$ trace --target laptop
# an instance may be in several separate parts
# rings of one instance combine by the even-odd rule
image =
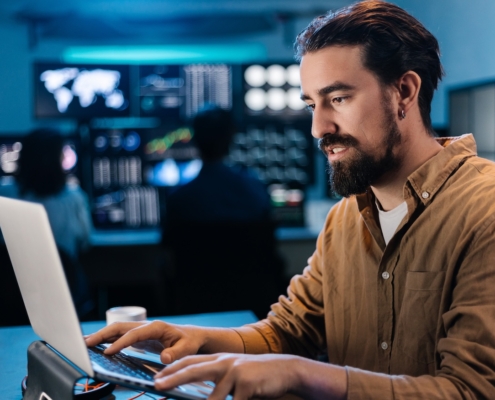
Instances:
[[[154,388],[153,375],[165,365],[129,356],[124,351],[114,357],[103,355],[102,348],[88,348],[85,343],[80,325],[45,209],[40,204],[0,197],[0,225],[32,328],[38,336],[86,375],[94,379],[114,383],[131,388],[161,394],[168,398],[193,400],[206,399],[213,389],[212,382],[201,382],[183,385],[168,391],[160,392]],[[116,364],[123,361],[127,365],[122,369]]]

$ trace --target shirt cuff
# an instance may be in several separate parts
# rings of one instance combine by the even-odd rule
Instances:
[[[367,371],[346,366],[348,382],[348,391],[347,400],[360,400],[373,399],[375,398],[383,400],[393,400],[393,391],[391,377],[385,374]]]
[[[239,328],[233,328],[242,338],[244,345],[244,353],[249,354],[279,353],[282,351],[281,343],[274,331],[268,324],[263,321],[261,321],[254,324],[250,324]]]

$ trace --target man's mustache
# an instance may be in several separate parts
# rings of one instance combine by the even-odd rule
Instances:
[[[358,145],[358,141],[355,138],[348,134],[333,133],[331,134],[325,134],[322,138],[318,140],[318,146],[321,151],[326,154],[328,146],[334,146],[338,145],[344,147],[355,147]]]

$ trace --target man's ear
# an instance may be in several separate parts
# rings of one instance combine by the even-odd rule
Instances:
[[[421,86],[422,81],[420,76],[414,71],[410,70],[403,74],[399,80],[397,85],[399,98],[399,113],[402,113],[402,110],[407,114],[413,105],[418,103],[418,98]]]

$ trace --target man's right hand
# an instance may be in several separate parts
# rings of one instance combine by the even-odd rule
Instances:
[[[91,347],[101,343],[113,343],[105,350],[105,354],[114,354],[127,347],[143,341],[156,340],[163,346],[160,356],[162,363],[169,364],[188,355],[200,353],[227,352],[243,352],[243,343],[238,334],[231,329],[207,328],[189,325],[178,325],[166,323],[162,321],[152,321],[148,322],[116,322],[92,334],[85,337],[86,344]]]

